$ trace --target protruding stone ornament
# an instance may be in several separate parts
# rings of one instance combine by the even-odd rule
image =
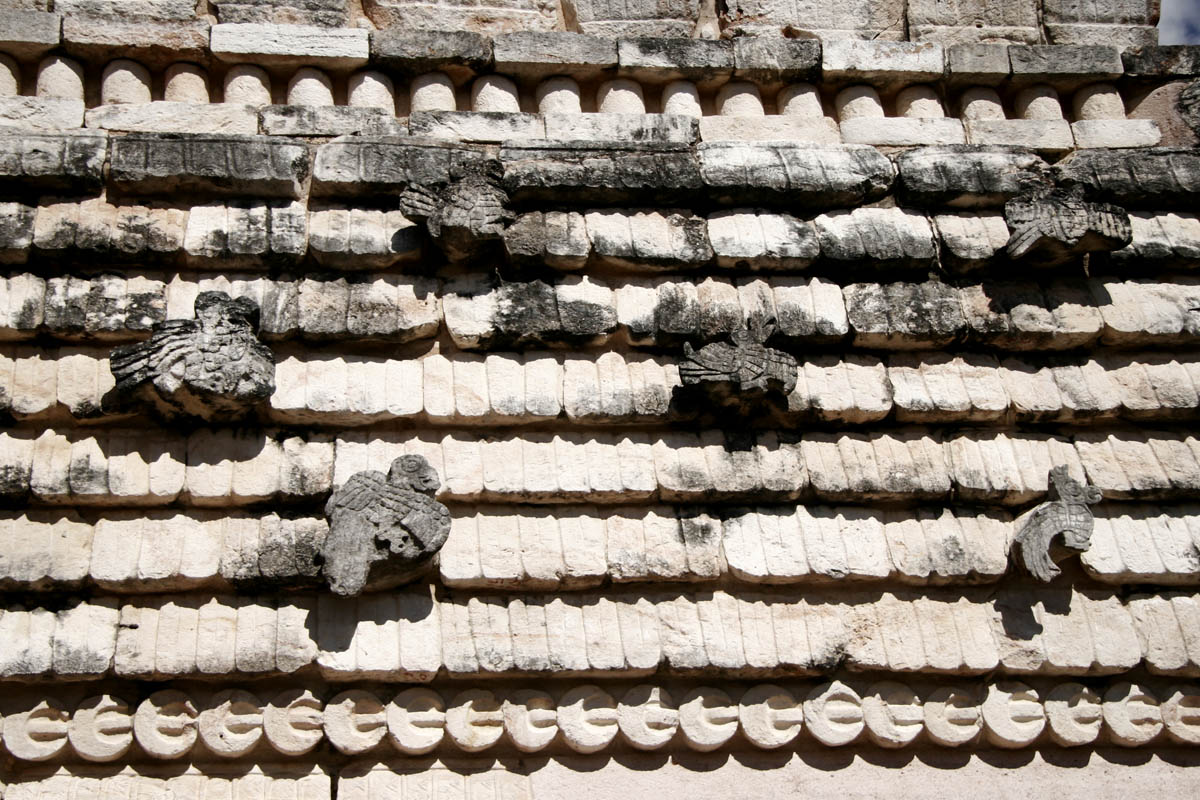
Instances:
[[[1069,190],[1057,189],[1043,190],[1008,201],[1005,206],[1005,218],[1011,233],[1006,249],[1012,259],[1027,259],[1043,266],[1054,266],[1086,253],[1114,251],[1128,245],[1132,239],[1131,219],[1125,210],[1115,205],[1086,202],[1081,186]]]
[[[400,210],[412,221],[424,222],[431,237],[451,261],[466,260],[477,254],[487,242],[500,239],[507,225],[516,218],[507,208],[509,198],[502,186],[503,167],[497,160],[459,165],[450,184],[427,186],[411,184],[400,195]]]
[[[241,416],[271,396],[275,389],[273,352],[257,338],[259,307],[247,298],[232,299],[223,291],[206,291],[199,294],[194,303],[196,319],[166,321],[156,325],[150,338],[144,342],[115,348],[110,356],[110,368],[116,382],[115,393],[120,400],[146,404],[164,417],[191,416],[208,421]]]
[[[1017,530],[1013,545],[1015,553],[1025,568],[1037,579],[1047,582],[1062,572],[1055,564],[1072,553],[1082,553],[1089,548],[1095,520],[1088,506],[1101,500],[1100,489],[1084,485],[1070,477],[1064,464],[1051,469],[1049,475],[1050,488],[1048,500],[1025,513],[1014,522]],[[1062,533],[1062,546],[1057,548],[1052,540]]]
[[[729,342],[711,343],[695,351],[690,344],[684,343],[684,360],[679,367],[680,379],[684,386],[701,384],[719,396],[734,398],[743,398],[772,391],[786,395],[793,391],[797,382],[797,363],[794,357],[785,352],[764,346],[775,330],[775,321],[752,320],[747,329],[731,332]]]
[[[425,572],[448,537],[450,526],[449,509],[432,498],[440,486],[438,475],[422,455],[405,455],[394,460],[387,475],[373,470],[356,473],[330,497],[325,510],[331,527],[321,549],[324,576],[333,592],[343,595],[357,595],[366,588],[389,588],[414,579]]]

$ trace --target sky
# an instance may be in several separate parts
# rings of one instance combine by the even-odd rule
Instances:
[[[1200,44],[1200,0],[1162,0],[1159,26],[1159,44]]]

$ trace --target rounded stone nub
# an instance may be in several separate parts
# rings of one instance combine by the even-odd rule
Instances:
[[[19,66],[15,60],[6,55],[0,54],[0,96],[15,96],[20,94],[20,73]]]
[[[990,87],[973,87],[966,90],[960,99],[961,116],[967,120],[1005,120],[1005,115],[1002,103],[998,93]]]
[[[642,114],[646,113],[642,87],[637,82],[627,79],[614,79],[601,84],[597,93],[597,110],[601,113],[611,113]]]
[[[395,93],[393,81],[386,75],[377,71],[362,71],[351,75],[348,81],[348,105],[352,107],[375,108],[383,109],[389,113],[395,114]]]
[[[945,118],[945,110],[937,93],[932,87],[925,85],[917,85],[904,88],[898,93],[896,99],[896,116],[910,118]]]
[[[83,70],[77,62],[60,56],[52,55],[42,60],[39,65],[35,96],[42,98],[51,98],[73,100],[84,100]]]
[[[1075,93],[1073,99],[1074,120],[1122,120],[1126,118],[1125,104],[1115,86],[1109,83],[1098,83],[1082,88]]]
[[[410,87],[410,112],[431,111],[456,111],[457,107],[454,85],[448,76],[440,72],[431,72],[415,77],[412,81]]]
[[[883,108],[878,93],[873,87],[866,85],[856,85],[845,88],[838,93],[835,99],[835,107],[839,121],[844,121],[857,118],[884,118]]]
[[[1015,109],[1017,116],[1021,119],[1054,121],[1063,119],[1062,109],[1056,89],[1043,84],[1022,89],[1018,94],[1015,101]]]
[[[482,112],[520,113],[519,92],[514,82],[507,77],[500,75],[485,75],[477,78],[473,83],[471,89],[471,111]]]
[[[289,81],[287,99],[288,105],[313,106],[334,106],[332,79],[323,71],[308,67],[297,70]]]
[[[223,91],[223,102],[257,106],[266,106],[272,104],[270,76],[262,67],[246,64],[231,67],[225,77]]]
[[[756,85],[746,81],[733,81],[726,84],[719,89],[716,96],[716,106],[718,114],[722,116],[735,116],[740,117],[763,116],[765,113],[760,93]]]
[[[669,82],[664,88],[662,94],[662,110],[664,114],[673,114],[698,118],[703,115],[698,89],[693,82],[681,80]]]
[[[810,83],[798,83],[783,88],[778,94],[776,100],[778,114],[782,115],[802,117],[808,119],[818,119],[824,116],[824,112],[820,95],[816,87]]]
[[[574,79],[564,76],[555,76],[542,81],[538,86],[535,93],[535,98],[539,113],[546,114],[550,113],[577,114],[582,112],[580,87]]]
[[[203,104],[210,103],[210,93],[207,72],[197,65],[184,62],[169,65],[165,73],[164,84],[164,101]]]
[[[115,104],[145,104],[151,102],[151,75],[148,69],[137,62],[127,59],[118,59],[109,63],[102,72],[101,87],[101,101],[102,105]]]

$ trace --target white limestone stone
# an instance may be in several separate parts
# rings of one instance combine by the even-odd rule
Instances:
[[[411,688],[401,692],[387,705],[387,732],[392,743],[400,752],[410,755],[419,755],[429,752],[442,741],[446,725],[446,711],[444,702],[437,693],[425,688]]]
[[[16,96],[20,94],[20,68],[16,61],[7,55],[0,55],[0,96]]]
[[[765,115],[761,96],[756,85],[747,81],[732,81],[721,86],[716,95],[715,101],[718,114],[724,116],[747,117],[760,117]]]
[[[276,696],[262,710],[262,728],[268,742],[277,751],[288,756],[300,756],[310,751],[324,739],[322,702],[308,689],[289,689]]]
[[[490,691],[481,689],[471,689],[459,693],[450,701],[445,714],[445,731],[458,748],[471,753],[483,751],[497,743],[504,733],[504,715],[501,701]]]
[[[1026,120],[1055,121],[1064,119],[1063,113],[1058,94],[1055,89],[1047,85],[1038,85],[1021,89],[1017,95],[1013,106],[1018,118]]]
[[[1057,685],[1047,694],[1044,704],[1045,714],[1049,729],[1049,736],[1056,744],[1066,747],[1087,745],[1095,741],[1099,734],[1102,725],[1101,698],[1091,689],[1080,684],[1072,682]]]
[[[199,104],[206,104],[210,102],[210,95],[207,71],[192,63],[180,62],[168,66],[164,76],[164,101]]]
[[[1184,745],[1194,745],[1200,742],[1200,694],[1195,686],[1183,685],[1168,686],[1161,695],[1162,699],[1160,710],[1167,737],[1172,741]]]
[[[722,746],[736,733],[738,725],[738,707],[724,691],[710,687],[700,687],[689,692],[680,703],[678,713],[679,728],[686,742],[691,749],[703,752],[709,752]]]
[[[53,758],[65,749],[68,743],[69,713],[59,701],[49,696],[39,700],[32,708],[5,716],[2,725],[3,741],[7,750],[16,758],[26,761],[43,761]]]
[[[84,76],[82,67],[75,61],[61,56],[51,55],[42,60],[39,65],[35,92],[38,98],[84,101]]]
[[[1075,121],[1090,120],[1125,120],[1126,114],[1123,101],[1115,86],[1109,83],[1099,83],[1086,86],[1076,91],[1072,99]]]
[[[330,106],[334,105],[332,80],[328,74],[320,70],[308,67],[304,67],[296,71],[289,81],[287,92],[287,103],[291,105],[314,106]]]
[[[622,698],[617,709],[617,722],[623,738],[638,750],[654,750],[660,748],[673,738],[679,724],[679,712],[669,693],[661,687],[645,684],[632,687]]]
[[[941,746],[958,747],[976,739],[983,727],[982,714],[978,699],[971,690],[964,687],[940,686],[933,690],[926,699],[923,708],[926,732],[933,741]]]
[[[1102,707],[1102,715],[1109,738],[1117,744],[1127,747],[1139,747],[1152,741],[1163,731],[1163,719],[1158,698],[1148,689],[1138,684],[1122,681],[1113,685],[1105,692]]]
[[[279,67],[310,65],[331,69],[350,69],[365,65],[369,57],[369,32],[362,28],[335,28],[306,25],[293,25],[254,23],[223,23],[211,27],[210,48],[213,56],[222,61],[236,63],[248,61]]]
[[[150,103],[151,99],[151,76],[149,70],[137,62],[127,59],[117,59],[106,65],[101,78],[101,103],[106,105],[123,103],[136,104]]]
[[[201,741],[214,754],[227,758],[237,758],[251,751],[263,735],[263,715],[259,699],[249,692],[238,689],[223,689],[214,694],[200,712],[197,725]]]
[[[560,697],[557,708],[558,725],[566,744],[576,752],[585,754],[597,752],[605,748],[617,734],[619,713],[616,701],[606,692],[594,685],[582,685],[570,689]]]
[[[116,760],[125,755],[133,744],[133,732],[132,709],[123,699],[105,694],[84,699],[73,711],[68,728],[68,737],[73,751],[83,759],[93,762],[108,762]]]
[[[703,116],[698,89],[692,81],[676,80],[668,83],[663,87],[661,102],[663,113],[698,118]]]
[[[780,90],[776,98],[777,114],[787,116],[796,116],[808,119],[819,119],[825,117],[820,95],[816,87],[810,83],[798,83],[789,85]]]
[[[550,695],[542,691],[525,689],[511,693],[503,702],[504,729],[510,739],[519,750],[530,753],[537,752],[550,744],[558,734],[556,703]]]
[[[371,750],[381,741],[387,730],[387,724],[385,707],[374,694],[363,690],[348,690],[337,695],[328,701],[323,711],[323,726],[326,738],[339,752],[349,755],[357,755]]]
[[[860,735],[865,725],[862,698],[850,687],[839,681],[835,681],[812,688],[804,702],[804,719],[809,731],[819,743],[829,746],[839,746],[851,743]]]
[[[898,93],[896,99],[896,116],[910,118],[941,118],[946,116],[940,97],[932,86],[918,85],[905,88]]]
[[[261,107],[271,105],[272,99],[270,75],[261,67],[248,64],[239,64],[232,67],[226,72],[223,89],[223,103]]]
[[[964,91],[960,99],[961,115],[964,121],[1005,120],[1005,115],[1000,97],[996,90],[990,87],[971,87]]]
[[[1070,124],[1077,148],[1120,148],[1153,147],[1160,143],[1162,136],[1157,121],[1150,119],[1094,119],[1077,121]]]
[[[903,747],[912,742],[924,729],[923,710],[921,700],[911,688],[904,684],[893,681],[884,681],[871,685],[862,697],[862,714],[869,739],[879,746],[891,749]]]
[[[598,87],[596,104],[598,112],[613,114],[646,114],[646,109],[641,85],[635,81],[623,78],[610,80],[603,83]]]
[[[1016,681],[1002,681],[988,687],[987,696],[980,707],[988,740],[995,746],[1003,748],[1020,748],[1031,744],[1041,733],[1045,725],[1045,711],[1035,690],[1023,683]]]
[[[457,107],[454,85],[450,78],[446,74],[439,72],[430,72],[413,78],[410,84],[410,112],[431,111],[455,111]]]
[[[535,91],[535,100],[540,114],[577,114],[582,112],[580,87],[575,79],[565,76],[554,76],[540,82]]]
[[[510,78],[500,75],[486,75],[478,78],[472,83],[471,92],[471,110],[477,112],[488,112],[519,113],[521,109],[519,95],[516,85]]]
[[[380,71],[359,71],[349,77],[347,91],[348,99],[347,106],[363,108],[379,108],[391,114],[395,114],[396,106],[394,85],[390,77]]]
[[[771,684],[759,684],[746,691],[739,702],[738,716],[742,731],[748,740],[757,747],[765,749],[774,749],[785,746],[794,740],[803,726],[803,706],[787,689]]]
[[[843,123],[848,120],[857,119],[876,119],[884,117],[883,107],[877,91],[873,87],[866,85],[854,85],[839,91],[835,98],[835,107],[838,120]]]
[[[134,714],[133,725],[134,735],[138,743],[147,754],[156,759],[172,759],[181,757],[190,751],[198,737],[197,724],[198,712],[191,698],[179,690],[159,690],[143,700]]]

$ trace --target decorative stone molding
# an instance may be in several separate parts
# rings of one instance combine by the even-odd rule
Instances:
[[[321,546],[322,572],[332,591],[341,595],[355,595],[366,589],[389,588],[412,580],[424,573],[448,537],[450,529],[449,509],[432,499],[440,484],[437,473],[422,455],[405,455],[394,459],[386,476],[378,471],[357,472],[331,495],[325,510],[330,522],[329,532]]]
[[[152,759],[173,760],[208,755],[224,760],[244,759],[261,740],[279,757],[301,760],[325,739],[342,754],[356,756],[398,751],[405,756],[423,755],[439,747],[470,754],[515,748],[523,753],[552,752],[598,753],[624,744],[643,751],[687,749],[704,753],[752,748],[768,750],[793,747],[803,738],[827,747],[870,745],[892,749],[927,743],[955,748],[971,743],[1011,749],[1050,743],[1069,748],[1113,744],[1140,748],[1164,739],[1182,745],[1200,745],[1200,722],[1193,710],[1200,701],[1200,687],[1178,684],[1149,686],[1120,681],[1095,689],[1072,682],[1034,686],[1012,680],[988,684],[921,685],[917,690],[895,679],[871,683],[834,681],[820,684],[677,688],[647,682],[628,688],[584,684],[561,691],[467,689],[454,692],[420,688],[403,690],[389,700],[377,692],[350,688],[324,701],[306,689],[289,689],[273,695],[228,689],[197,696],[174,690],[156,691],[135,706],[113,695],[90,696],[70,711],[52,698],[3,716],[4,744],[11,756],[26,763],[65,757],[106,764],[124,758],[134,742]]]
[[[1015,522],[1014,548],[1023,566],[1037,579],[1047,583],[1062,572],[1055,564],[1071,553],[1084,553],[1090,546],[1094,520],[1089,506],[1103,499],[1100,489],[1080,482],[1070,477],[1067,466],[1061,465],[1051,469],[1048,477],[1050,499],[1019,517]],[[1055,545],[1055,537],[1062,535],[1061,548]]]
[[[165,417],[189,416],[211,421],[245,415],[274,392],[274,357],[270,349],[258,340],[259,306],[246,298],[231,299],[226,292],[208,291],[199,293],[194,304],[196,319],[158,322],[147,342],[115,348],[110,358],[110,366],[116,382],[115,390],[122,403],[131,401],[144,404]]]
[[[1132,242],[1132,232],[1128,213],[1116,205],[1085,202],[1082,187],[1070,190],[1053,190],[1034,193],[1010,200],[1005,205],[1005,219],[1012,233],[1007,245],[1007,252],[1013,259],[1026,259],[1048,267],[1068,262],[1074,257],[1083,254],[1118,250]]]
[[[679,366],[679,375],[683,386],[702,385],[718,402],[727,403],[731,401],[743,406],[752,406],[755,397],[771,392],[787,396],[797,387],[797,363],[794,357],[783,351],[765,346],[765,342],[774,334],[776,327],[774,320],[767,321],[757,318],[751,320],[748,329],[730,332],[730,343],[720,342],[706,345],[697,351],[688,343],[684,343],[684,359]]]
[[[504,169],[498,161],[488,160],[481,162],[468,162],[451,169],[449,184],[442,186],[427,186],[415,183],[409,185],[400,196],[400,208],[407,218],[424,222],[430,235],[452,262],[466,260],[478,254],[485,243],[500,239],[506,225],[516,218],[507,208],[508,196],[501,184]]]

